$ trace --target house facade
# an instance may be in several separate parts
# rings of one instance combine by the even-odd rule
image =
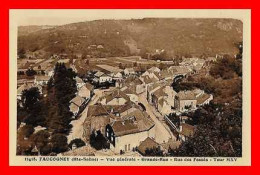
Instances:
[[[155,138],[155,127],[154,123],[148,118],[150,116],[144,116],[141,111],[137,112],[136,111],[128,115],[122,120],[112,122],[106,126],[105,137],[109,140],[110,144],[110,148],[114,153],[119,154],[136,150],[137,148],[141,143],[143,141],[149,137],[151,138]]]

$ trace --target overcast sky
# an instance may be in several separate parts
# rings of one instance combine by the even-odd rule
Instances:
[[[44,10],[36,9],[24,10],[11,10],[10,15],[11,13],[11,19],[15,18],[19,25],[60,25],[78,22],[90,21],[100,19],[129,19],[134,18],[134,19],[150,17],[155,17],[170,18],[174,17],[181,18],[187,18],[191,17],[202,18],[209,18],[207,17],[216,18],[227,18],[233,17],[237,18],[239,13],[242,13],[238,11],[228,10],[169,10],[121,10],[116,9],[102,10],[89,9],[65,10]]]

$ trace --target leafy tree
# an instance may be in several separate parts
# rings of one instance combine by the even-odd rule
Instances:
[[[163,151],[159,148],[161,147],[155,147],[153,148],[147,148],[145,151],[145,156],[153,156],[151,157],[159,156],[163,156]]]
[[[70,102],[71,99],[75,97],[75,94],[77,90],[76,83],[74,79],[76,75],[77,74],[71,70],[73,69],[67,69],[65,65],[60,63],[57,63],[55,67],[53,79],[51,79],[48,83],[48,87],[47,106],[48,110],[47,125],[53,132],[58,133],[64,133],[64,134],[68,133],[71,127],[70,123],[72,119],[73,114],[71,113],[69,108]]]
[[[237,74],[238,76],[242,76],[242,63],[240,60],[236,60],[236,59],[228,55],[224,55],[223,59],[219,59],[212,67],[211,66],[210,73],[213,77],[218,78],[220,77],[224,79],[230,79],[234,77],[234,74]]]
[[[18,54],[19,58],[25,58],[26,56],[26,54],[25,56],[26,52],[24,48],[19,48],[18,50]]]
[[[26,75],[29,76],[33,76],[37,74],[37,72],[36,71],[32,69],[28,69],[27,71],[26,69]]]
[[[109,148],[109,145],[106,139],[101,133],[100,131],[97,131],[96,134],[94,130],[90,136],[90,145],[96,149],[97,150],[99,150]]]
[[[32,140],[38,149],[40,151],[41,155],[46,155],[50,153],[51,152],[51,148],[49,144],[49,139],[50,135],[48,131],[44,130],[42,130],[32,135]]]
[[[52,151],[56,153],[59,153],[64,152],[68,150],[67,137],[63,134],[58,134],[60,133],[52,135],[50,142],[52,146]]]
[[[43,124],[45,120],[45,115],[46,115],[43,109],[44,106],[41,100],[42,98],[40,94],[39,89],[36,87],[32,87],[32,88],[24,90],[22,94],[21,100],[22,104],[22,110],[24,110],[25,114],[27,114],[24,120],[25,123],[30,124],[34,126],[40,125],[44,125]]]
[[[73,140],[72,140],[69,145],[68,145],[70,149],[72,149],[72,145],[75,144],[77,148],[81,147],[86,145],[84,141],[78,138]]]
[[[180,117],[178,116],[174,113],[170,113],[168,117],[176,126],[177,127],[181,126],[180,125]]]
[[[27,125],[23,126],[22,128],[20,128],[19,132],[20,136],[22,136],[28,138],[32,135],[34,131],[34,127],[31,125]]]

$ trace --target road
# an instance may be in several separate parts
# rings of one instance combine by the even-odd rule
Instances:
[[[68,141],[69,144],[70,142],[70,141],[77,138],[81,138],[82,140],[83,130],[83,124],[87,116],[88,108],[89,105],[94,105],[102,95],[104,90],[96,89],[94,91],[95,95],[94,95],[89,103],[80,115],[78,119],[76,120],[71,121],[72,128],[70,133],[67,137]]]
[[[146,111],[153,121],[154,121],[155,125],[155,141],[161,144],[161,143],[168,142],[169,139],[174,137],[170,130],[168,130],[164,124],[157,118],[160,118],[155,115],[159,115],[152,111],[154,107],[148,103],[147,99],[146,98],[143,94],[139,96],[139,101],[145,106],[146,110]]]

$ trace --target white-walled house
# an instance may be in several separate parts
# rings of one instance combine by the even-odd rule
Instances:
[[[107,125],[106,128],[105,135],[108,140],[109,140],[110,144],[110,149],[116,154],[130,152],[136,149],[143,141],[149,137],[151,138],[155,138],[155,127],[154,123],[147,114],[139,110],[137,110],[125,116],[123,120],[114,121]]]
[[[136,73],[134,69],[132,68],[125,68],[124,71],[124,75],[128,76],[131,75],[135,75]]]
[[[51,77],[54,75],[54,68],[52,67],[48,67],[45,71],[45,75]]]
[[[86,100],[83,98],[77,95],[77,96],[73,98],[70,102],[70,107],[69,105],[70,110],[73,114],[74,118],[79,112],[81,107],[85,102]]]
[[[76,81],[76,85],[78,90],[85,85],[85,83],[82,79],[77,76],[75,79]]]
[[[93,94],[94,90],[94,87],[89,83],[87,83],[81,87],[78,91],[78,95],[83,98],[88,99],[90,99]]]
[[[131,101],[134,103],[138,103],[139,101],[138,95],[136,94],[135,89],[134,87],[130,87],[124,86],[126,87],[121,88],[121,92],[122,91],[130,98],[130,102]]]
[[[148,71],[155,72],[159,73],[161,70],[157,67],[150,67],[152,68],[148,69]]]
[[[180,112],[184,112],[190,110],[194,110],[198,107],[196,106],[201,106],[207,104],[209,104],[210,101],[213,100],[213,96],[212,94],[208,94],[206,93],[202,90],[198,89],[195,89],[191,91],[180,91],[175,97],[174,104],[175,102],[175,109],[179,111]]]
[[[35,76],[34,83],[36,85],[41,85],[42,86],[47,85],[48,82],[50,78],[49,76]]]
[[[96,77],[92,80],[98,83],[112,82],[112,77],[104,73],[99,71],[100,72],[97,72],[94,76]]]
[[[192,91],[180,91],[175,97],[175,107],[178,111],[183,112],[190,110],[194,110],[196,109],[197,101],[195,96]]]

